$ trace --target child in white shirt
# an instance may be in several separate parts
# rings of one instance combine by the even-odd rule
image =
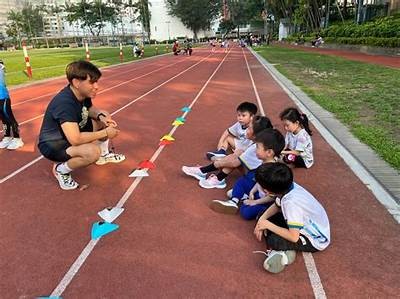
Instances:
[[[311,137],[312,133],[309,127],[308,119],[306,115],[301,113],[295,108],[287,108],[280,114],[280,118],[283,122],[285,131],[287,131],[285,139],[285,149],[282,153],[284,162],[290,166],[302,168],[309,168],[314,164],[313,147]]]
[[[293,182],[293,174],[290,168],[286,165],[282,163],[268,163],[260,166],[256,172],[256,180],[264,190],[270,194],[275,194],[277,198],[274,205],[270,206],[262,215],[259,219],[255,228],[254,233],[260,242],[264,234],[269,249],[266,260],[264,262],[264,267],[268,272],[277,273],[282,271],[286,265],[291,264],[294,260],[296,255],[296,251],[313,252],[321,251],[327,248],[330,243],[330,226],[327,214],[323,207],[312,194],[302,187]]]

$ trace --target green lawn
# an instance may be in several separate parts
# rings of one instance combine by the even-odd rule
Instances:
[[[53,49],[33,49],[28,51],[32,68],[33,76],[33,80],[39,80],[59,76],[64,74],[66,65],[72,61],[80,59],[85,59],[85,48],[77,48],[73,49],[67,48],[55,48]],[[4,60],[6,67],[6,81],[8,86],[12,86],[30,81],[24,73],[25,67],[23,52],[19,51],[10,52],[0,51],[0,59]],[[91,61],[99,67],[120,63],[119,54],[119,47],[112,48],[106,47],[90,48]],[[132,56],[132,47],[123,47],[124,62],[139,59]],[[145,46],[145,57],[156,56],[155,46]],[[158,45],[159,54],[165,54],[165,45]]]
[[[271,63],[277,64],[276,68],[284,75],[290,79],[320,105],[325,109],[333,113],[343,123],[348,126],[355,136],[375,150],[381,157],[395,168],[400,171],[400,70],[387,67],[352,61],[336,57],[277,47],[269,47],[263,46],[255,50]]]

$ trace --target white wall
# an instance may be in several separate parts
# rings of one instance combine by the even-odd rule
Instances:
[[[164,0],[148,0],[151,4],[150,8],[151,14],[151,38],[159,41],[169,39],[169,38],[173,39],[177,37],[183,37],[187,36],[192,39],[193,33],[190,29],[186,28],[178,18],[168,15],[167,9]],[[213,36],[215,32],[209,31],[210,32],[198,31],[198,37]]]

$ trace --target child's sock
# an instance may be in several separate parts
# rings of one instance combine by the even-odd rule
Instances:
[[[229,174],[227,174],[222,171],[220,171],[217,175],[217,179],[220,181],[224,180],[228,175]]]
[[[101,156],[104,156],[108,154],[109,152],[109,139],[105,140],[107,141],[100,141],[99,144],[101,151]]]
[[[213,163],[211,164],[200,168],[200,171],[203,173],[208,173],[214,171],[218,170],[217,169],[214,165]]]
[[[63,162],[65,163],[61,163],[57,165],[56,170],[58,172],[62,174],[66,174],[71,172],[73,170],[68,166],[67,162]]]

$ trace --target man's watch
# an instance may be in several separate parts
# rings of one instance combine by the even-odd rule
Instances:
[[[106,115],[105,114],[101,112],[101,113],[98,114],[96,118],[99,122],[100,120],[100,116],[106,117]]]

